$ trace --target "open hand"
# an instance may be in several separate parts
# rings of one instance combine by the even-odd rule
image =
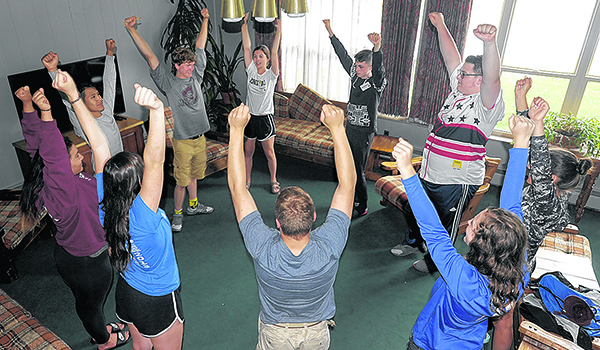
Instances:
[[[322,111],[320,117],[320,121],[330,130],[331,130],[337,127],[343,127],[344,117],[344,112],[342,109],[331,104],[326,104],[322,106]]]
[[[496,39],[497,28],[493,25],[487,24],[482,24],[477,26],[477,27],[473,32],[476,37],[485,42],[495,41]]]
[[[151,89],[144,87],[137,83],[134,84],[135,91],[134,100],[138,105],[147,107],[151,109],[155,110],[163,106],[162,102]]]
[[[32,99],[29,86],[28,87],[27,85],[20,88],[16,91],[15,92],[16,97],[20,99],[23,102],[30,102]]]
[[[44,89],[40,88],[39,90],[35,92],[32,99],[35,104],[43,111],[47,111],[51,109],[50,103],[49,102],[44,93]]]
[[[240,128],[238,129],[244,129],[250,120],[249,107],[242,103],[238,107],[234,108],[229,114],[228,121],[231,128],[232,129]]]

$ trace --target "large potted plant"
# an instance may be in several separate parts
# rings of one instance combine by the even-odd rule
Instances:
[[[240,64],[243,60],[242,51],[242,41],[240,40],[231,57],[226,54],[223,39],[222,31],[220,28],[219,33],[219,44],[209,32],[208,39],[209,44],[206,51],[207,57],[207,66],[205,71],[204,82],[205,89],[210,89],[211,93],[208,97],[212,98],[212,106],[207,102],[207,109],[210,109],[211,118],[216,125],[218,131],[225,132],[227,124],[227,114],[235,107],[242,103],[239,97],[241,94],[234,79],[235,72]]]
[[[598,157],[600,154],[600,122],[594,118],[579,118],[572,113],[566,114],[562,114],[555,112],[549,112],[544,121],[546,138],[550,144],[565,148],[573,149],[588,157]]]

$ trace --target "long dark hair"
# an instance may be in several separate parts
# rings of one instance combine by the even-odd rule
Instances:
[[[39,220],[38,216],[39,208],[37,208],[37,203],[39,198],[39,194],[45,184],[43,176],[43,171],[45,167],[44,160],[40,155],[38,149],[32,159],[30,168],[25,175],[21,196],[19,202],[19,207],[21,214],[21,225],[25,231],[37,224]],[[70,150],[74,143],[66,136],[63,138],[69,158],[70,158]]]
[[[490,307],[491,311],[503,315],[508,311],[507,306],[514,306],[519,296],[519,286],[522,285],[526,267],[525,250],[527,243],[527,234],[526,229],[518,216],[503,208],[489,208],[478,215],[484,215],[477,228],[475,236],[469,244],[470,249],[465,256],[466,260],[472,265],[483,275],[489,277],[489,288],[492,294]]]
[[[109,252],[111,264],[121,273],[126,269],[130,261],[131,251],[129,227],[129,212],[134,200],[140,192],[143,177],[144,165],[143,158],[132,152],[125,151],[117,154],[108,160],[104,167],[103,176],[104,197],[101,204],[105,213],[104,226],[106,234],[106,239],[110,249]]]
[[[558,180],[555,184],[559,191],[568,191],[574,189],[579,184],[581,177],[586,174],[593,165],[590,159],[582,159],[578,160],[576,156],[571,152],[567,150],[558,148],[554,148],[549,150],[551,160],[552,174],[557,176]]]

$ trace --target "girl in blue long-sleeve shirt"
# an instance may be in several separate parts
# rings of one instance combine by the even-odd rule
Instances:
[[[509,123],[515,139],[514,148],[510,150],[510,158],[501,195],[500,208],[487,208],[470,221],[466,233],[465,240],[470,249],[464,257],[456,251],[448,234],[441,223],[431,202],[426,195],[411,165],[412,145],[401,139],[393,151],[410,202],[433,259],[442,275],[434,284],[430,299],[416,321],[407,349],[482,349],[489,318],[504,315],[513,308],[529,278],[525,264],[526,230],[522,223],[521,194],[528,154],[528,143],[535,124],[526,118],[512,116]]]

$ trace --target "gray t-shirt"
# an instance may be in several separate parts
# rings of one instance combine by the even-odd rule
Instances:
[[[114,56],[107,55],[105,61],[105,65],[103,73],[103,101],[104,109],[99,117],[94,119],[107,139],[108,144],[112,155],[123,151],[123,144],[119,128],[113,116],[116,91],[116,69]],[[81,126],[74,110],[66,95],[61,93],[62,100],[67,110],[70,122],[73,126],[75,134],[84,139],[89,145],[89,142]],[[48,72],[53,81],[57,72]]]
[[[266,226],[259,212],[255,211],[243,218],[239,225],[247,248],[254,261],[261,306],[260,319],[267,324],[316,322],[332,318],[335,313],[335,304],[333,286],[337,272],[340,258],[347,240],[350,218],[339,210],[330,209],[325,222],[310,233],[310,241],[299,256],[295,256],[284,243],[279,231]]]
[[[210,126],[207,115],[201,86],[206,65],[206,55],[204,49],[196,48],[195,52],[197,57],[192,77],[186,79],[182,79],[175,76],[160,62],[156,69],[150,71],[150,75],[159,89],[167,96],[169,106],[170,106],[174,122],[173,138],[179,140],[188,139],[205,133],[210,130]]]

